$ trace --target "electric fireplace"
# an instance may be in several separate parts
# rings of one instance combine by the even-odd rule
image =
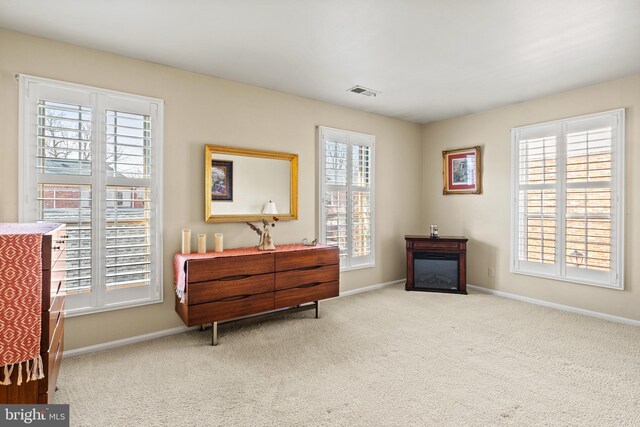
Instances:
[[[443,237],[435,238],[427,236],[405,236],[407,252],[407,275],[406,290],[413,291],[445,292],[466,294],[466,243],[468,239],[461,237]]]

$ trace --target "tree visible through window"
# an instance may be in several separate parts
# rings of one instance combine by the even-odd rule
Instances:
[[[514,183],[513,234],[512,271],[617,288],[623,288],[622,266],[623,262],[623,226],[624,110],[616,111],[512,129]]]
[[[68,298],[67,309],[75,313],[161,300],[161,218],[160,213],[162,129],[162,101],[33,77],[21,76],[21,93],[25,107],[23,114],[24,130],[21,187],[28,201],[20,215],[22,221],[65,222],[68,234],[65,268],[65,285]]]

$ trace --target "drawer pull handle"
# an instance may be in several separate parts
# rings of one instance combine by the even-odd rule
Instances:
[[[252,276],[248,275],[235,275],[237,276],[231,276],[218,279],[221,281],[227,281],[244,279]]]
[[[63,240],[56,240],[55,243],[58,244],[64,244],[65,241]]]
[[[237,296],[229,297],[218,300],[218,302],[228,302],[240,300],[241,300],[249,297],[253,295],[241,295]]]
[[[312,266],[308,267],[300,268],[297,270],[302,270],[306,271],[310,270],[314,270],[323,267],[319,265],[317,266]]]
[[[307,284],[299,286],[297,287],[300,288],[308,288],[317,286],[321,284],[321,282],[315,282],[313,283]]]
[[[54,246],[53,245],[52,250],[61,250],[61,246]]]

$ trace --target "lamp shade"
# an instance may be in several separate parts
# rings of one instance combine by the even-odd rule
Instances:
[[[262,209],[262,213],[265,214],[277,214],[277,211],[275,203],[270,200],[269,202],[265,203]]]

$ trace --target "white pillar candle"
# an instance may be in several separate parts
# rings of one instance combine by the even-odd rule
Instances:
[[[215,233],[215,252],[223,252],[223,234],[221,233]]]
[[[183,229],[182,230],[182,254],[190,254],[191,252],[190,242],[191,238],[191,230],[187,228]]]
[[[206,253],[206,234],[198,234],[198,252],[199,254],[203,254]]]

